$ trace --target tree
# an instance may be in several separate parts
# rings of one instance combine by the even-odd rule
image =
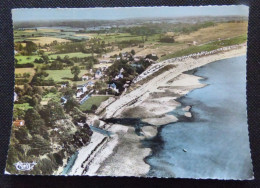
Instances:
[[[34,94],[42,95],[43,93],[43,89],[41,87],[33,86],[33,90]]]
[[[61,103],[55,102],[57,101],[50,100],[48,103],[41,112],[41,116],[44,118],[45,122],[49,125],[54,125],[56,120],[65,119],[65,114],[63,108],[60,104]]]
[[[93,111],[97,110],[97,107],[94,103],[91,107],[91,111]]]
[[[132,56],[133,55],[135,55],[135,50],[133,48],[131,51]]]
[[[37,131],[41,128],[39,127],[42,126],[45,124],[43,119],[41,117],[39,113],[34,109],[31,109],[27,110],[27,111],[25,115],[25,124],[28,129],[32,131]]]
[[[28,55],[29,55],[33,54],[31,53],[37,50],[37,45],[31,41],[27,41],[25,48],[26,51]]]
[[[78,74],[79,76],[80,72],[80,68],[78,66],[74,66],[71,68],[71,72],[74,76],[73,80],[75,81],[79,80]]]
[[[86,63],[86,69],[88,70],[92,69],[94,64],[93,61],[90,61]]]
[[[69,98],[65,104],[64,106],[65,110],[67,113],[71,111],[74,107],[78,107],[77,108],[79,107],[79,103],[73,98]]]

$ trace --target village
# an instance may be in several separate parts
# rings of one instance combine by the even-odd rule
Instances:
[[[112,117],[115,112],[143,95],[146,90],[142,87],[143,85],[168,69],[171,64],[173,69],[176,62],[180,62],[190,58],[194,59],[238,48],[246,41],[246,36],[243,31],[236,30],[238,36],[231,38],[223,31],[231,25],[238,28],[248,23],[239,21],[221,23],[205,22],[206,23],[176,25],[172,24],[145,24],[140,26],[94,31],[62,29],[46,28],[30,28],[22,27],[14,29],[15,80],[13,122],[11,144],[9,155],[14,157],[9,158],[7,165],[8,172],[24,173],[17,172],[13,164],[24,159],[35,160],[38,165],[33,169],[32,174],[51,174],[66,166],[64,159],[68,159],[82,147],[91,143],[95,137],[97,132],[104,134],[104,122],[100,121],[101,116]],[[222,35],[213,36],[209,41],[207,37],[197,40],[197,34],[203,29],[210,33],[217,28],[221,28]]]

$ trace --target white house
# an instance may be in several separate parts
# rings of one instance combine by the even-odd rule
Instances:
[[[99,70],[97,70],[95,74],[95,79],[98,79],[102,77],[103,76],[101,71]]]
[[[67,102],[67,97],[66,99],[63,95],[63,97],[61,97],[61,101],[62,105],[66,104]]]
[[[119,74],[115,76],[114,80],[117,80],[124,77],[122,73],[121,74],[121,70]]]
[[[77,88],[77,90],[82,90],[83,94],[84,93],[88,90],[87,87],[88,84],[81,84],[83,85],[78,85]]]
[[[115,83],[111,83],[113,84],[109,84],[109,89],[111,89],[118,93],[119,93],[119,90],[117,88]]]
[[[14,92],[14,102],[18,100],[18,96],[16,92]]]
[[[76,97],[78,98],[83,94],[85,93],[81,90],[83,89],[78,89],[76,93]]]
[[[85,81],[89,79],[89,78],[85,73],[82,77],[82,81]]]
[[[67,84],[61,84],[61,88],[66,88],[67,86]]]

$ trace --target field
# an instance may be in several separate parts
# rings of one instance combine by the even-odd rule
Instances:
[[[217,41],[213,42],[198,46],[193,46],[189,48],[175,52],[174,54],[169,54],[160,58],[160,61],[176,57],[179,57],[194,53],[197,53],[203,51],[211,51],[222,47],[234,45],[243,43],[247,41],[247,35],[241,35],[243,36],[235,37],[233,38],[220,41]]]
[[[60,56],[62,58],[66,57],[64,56],[69,56],[70,58],[75,57],[81,58],[86,57],[92,56],[90,55],[92,54],[88,54],[80,52],[75,52],[73,53],[58,54],[53,54],[49,55],[49,58],[54,58],[54,59],[58,57],[56,56]]]
[[[112,65],[112,63],[107,63],[105,64],[94,64],[94,68],[100,68],[105,66],[109,66],[108,67]]]
[[[18,60],[18,64],[22,64],[31,63],[37,58],[38,59],[41,57],[37,55],[26,56],[18,55],[17,55],[14,57]]]
[[[41,103],[41,105],[47,105],[48,101],[52,99],[53,100],[57,102],[60,102],[60,94],[48,93],[47,95],[43,96]]]
[[[51,78],[56,82],[67,81],[72,82],[73,76],[73,74],[71,74],[71,70],[69,69],[65,69],[61,70],[47,70],[45,71],[49,74],[47,78],[46,76],[46,80]],[[79,73],[79,77],[80,77],[86,73],[84,70],[81,70],[80,75]]]
[[[91,97],[84,103],[80,106],[80,108],[82,111],[91,110],[91,108],[94,104],[95,105],[98,107],[101,103],[109,98],[109,96],[93,96]]]
[[[40,44],[41,45],[49,44],[56,40],[56,41],[60,43],[63,42],[69,42],[69,40],[59,38],[51,37],[36,37],[32,38],[27,38],[32,41],[38,45]]]
[[[28,73],[30,74],[29,82],[30,81],[35,73],[35,69],[33,68],[16,68],[15,70],[15,74],[19,74]]]

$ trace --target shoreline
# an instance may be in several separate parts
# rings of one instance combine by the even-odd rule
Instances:
[[[142,136],[136,135],[133,127],[118,124],[106,125],[106,130],[113,133],[112,137],[107,137],[106,141],[100,145],[102,135],[97,136],[97,140],[91,139],[92,144],[85,146],[79,150],[79,155],[75,162],[69,175],[87,175],[110,176],[138,176],[136,177],[146,176],[150,170],[150,166],[146,163],[145,159],[151,155],[152,149],[143,147],[142,140],[155,138],[162,127],[170,123],[178,121],[178,118],[171,114],[167,113],[181,106],[179,99],[183,97],[188,93],[195,89],[205,86],[199,82],[201,77],[186,74],[185,72],[196,69],[209,63],[224,59],[245,55],[246,51],[246,46],[242,46],[241,48],[235,49],[229,51],[198,58],[198,59],[189,58],[183,61],[177,61],[173,63],[176,67],[169,70],[148,81],[148,82],[135,90],[121,97],[107,107],[104,117],[109,118],[114,117],[118,118],[135,117],[139,117],[142,121],[150,124],[151,126],[141,127]],[[183,109],[184,115],[188,118],[192,118],[189,105]],[[94,148],[98,149],[91,155],[89,151]],[[91,158],[91,161],[87,161],[86,158]],[[99,147],[94,147],[94,145],[99,145]],[[167,106],[163,105],[167,102]]]

